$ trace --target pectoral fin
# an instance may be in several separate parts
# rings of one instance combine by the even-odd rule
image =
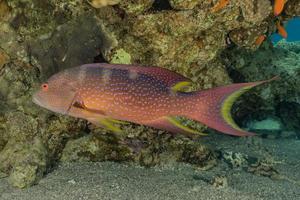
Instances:
[[[99,126],[111,131],[115,133],[121,133],[122,131],[119,127],[115,125],[116,123],[121,124],[125,124],[128,122],[125,122],[109,118],[110,117],[100,117],[98,118],[94,118],[88,119],[89,121],[97,126]]]
[[[108,117],[104,111],[100,110],[93,109],[87,108],[84,104],[84,102],[80,102],[76,101],[73,103],[73,107],[81,110],[84,111],[86,116],[91,116],[87,118],[89,121],[97,126],[100,126],[109,130],[116,133],[120,133],[121,131],[121,129],[117,126],[114,124],[127,124],[127,122],[122,121]]]
[[[113,121],[108,118],[103,118],[100,122],[105,128],[113,132],[118,133],[122,132],[120,128],[114,125]]]
[[[179,121],[174,117],[165,117],[149,122],[143,124],[159,129],[161,129],[166,130],[173,133],[179,133],[189,135],[199,135],[204,136],[208,134],[201,133],[197,131],[183,125],[182,125],[180,121]]]

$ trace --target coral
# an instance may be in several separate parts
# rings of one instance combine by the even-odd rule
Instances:
[[[172,7],[172,8],[180,10],[194,9],[198,4],[200,4],[199,0],[169,0],[169,2]]]
[[[298,0],[291,0],[287,1],[287,2],[285,6],[285,14],[286,14],[290,17],[300,16],[300,1]]]
[[[194,143],[187,143],[184,147],[182,154],[180,158],[181,161],[189,163],[196,165],[199,169],[205,170],[209,169],[213,167],[217,164],[216,161],[216,157],[214,153],[208,147]]]
[[[75,140],[70,140],[66,145],[62,153],[61,160],[62,162],[71,161],[103,161],[107,160],[118,161],[127,161],[132,160],[132,154],[130,150],[127,146],[123,145],[118,145],[118,143],[112,143],[108,137],[100,136],[89,135],[82,137]]]
[[[211,181],[211,185],[215,187],[216,188],[224,188],[228,187],[228,181],[226,176],[215,176]]]
[[[118,49],[112,54],[111,63],[122,64],[131,64],[131,58],[130,54],[129,54],[123,49]]]
[[[9,57],[5,52],[0,49],[0,71],[2,67],[6,64],[7,64],[8,60],[9,62]]]
[[[127,63],[158,66],[164,67],[180,73],[196,82],[189,90],[204,89],[227,84],[232,82],[229,71],[234,70],[243,75],[246,81],[270,77],[270,67],[264,68],[265,63],[259,66],[245,48],[251,50],[259,48],[254,42],[262,33],[267,35],[274,31],[275,17],[271,15],[271,5],[269,0],[254,1],[250,0],[245,1],[239,0],[233,1],[217,12],[210,11],[217,1],[172,0],[166,1],[143,0],[129,1],[79,0],[50,0],[46,2],[35,0],[0,0],[0,102],[1,107],[0,120],[0,169],[8,175],[11,183],[18,187],[25,187],[36,183],[47,169],[59,162],[82,160],[98,161],[102,160],[131,161],[146,166],[161,165],[178,161],[190,163],[202,169],[208,169],[216,165],[217,159],[213,148],[182,136],[174,136],[162,131],[134,124],[122,125],[123,135],[114,135],[100,128],[96,128],[85,121],[48,112],[39,108],[31,102],[31,94],[39,84],[53,74],[63,69],[87,63],[96,62]],[[259,101],[256,95],[248,99],[254,103],[247,104],[258,110],[262,108],[266,109],[267,105],[260,103],[268,97],[268,106],[273,105],[281,99],[286,99],[290,102],[300,103],[292,96],[299,91],[291,85],[297,85],[298,78],[289,76],[280,86],[273,86],[263,92]],[[287,51],[282,49],[276,58],[286,60],[285,64],[272,60],[272,65],[285,67],[286,71],[276,68],[274,72],[290,75],[292,71],[298,75],[297,63],[292,63],[292,57],[286,57]],[[299,15],[299,0],[289,0],[280,19],[285,20],[293,16]],[[233,153],[226,155],[229,163],[234,167],[243,166],[243,155]],[[205,132],[206,126],[184,118],[179,118],[183,123],[201,132]],[[269,57],[272,52],[265,44],[259,49],[261,58]],[[241,106],[235,112],[243,116],[250,108]],[[279,90],[283,88],[294,88],[289,91]],[[282,111],[281,118],[285,115],[289,111]],[[297,52],[288,55],[298,57]],[[254,64],[246,68],[251,60]],[[224,57],[222,52],[229,53]],[[229,66],[237,66],[232,70]],[[232,76],[236,81],[240,79]],[[231,61],[229,65],[226,58]],[[238,55],[248,55],[243,57]]]
[[[8,136],[6,131],[5,130],[5,124],[7,123],[5,118],[2,115],[0,118],[0,137],[1,135],[0,140],[0,153],[1,151],[5,146],[8,141]]]
[[[99,8],[111,5],[115,5],[119,3],[121,1],[119,0],[90,0],[92,1],[87,0],[90,5],[96,8]]]
[[[260,26],[250,27],[252,28],[247,29],[241,28],[243,29],[238,29],[234,30],[231,32],[229,34],[230,39],[237,45],[249,49],[254,49],[259,47],[259,45],[257,45],[256,41],[259,36],[264,34],[265,32],[266,34],[267,28],[266,23],[265,23]]]
[[[269,114],[276,115],[286,123],[288,129],[298,131],[297,126],[291,125],[292,124],[298,124],[297,114],[297,108],[299,104],[299,97],[300,91],[298,85],[300,84],[299,80],[300,68],[299,62],[296,62],[300,59],[299,48],[299,43],[288,43],[284,41],[280,41],[273,49],[269,44],[259,49],[255,52],[244,51],[240,49],[232,49],[232,51],[228,51],[224,54],[226,58],[224,63],[231,68],[233,78],[240,81],[254,81],[268,79],[277,75],[280,79],[271,83],[263,88],[257,88],[246,94],[238,101],[235,108],[235,112],[239,119],[250,120],[255,117],[258,120],[264,120]],[[288,122],[286,116],[288,112],[293,113],[293,115],[289,115]],[[281,109],[283,105],[287,105],[289,104],[294,106],[285,106],[285,110]],[[251,117],[248,113],[252,113]],[[296,127],[293,129],[290,127]]]
[[[226,151],[222,153],[222,156],[225,161],[226,162],[233,168],[239,168],[244,166],[249,163],[247,161],[247,158],[248,160],[247,155],[245,155],[241,153],[235,152],[237,153],[233,152],[230,152],[232,151],[228,152]]]
[[[274,161],[269,159],[262,159],[260,160],[259,160],[255,163],[250,165],[248,168],[248,172],[250,172],[256,175],[264,176],[269,177],[272,179],[282,179],[282,177],[279,173],[274,167]]]
[[[11,140],[6,144],[5,148],[1,151],[0,158],[0,171],[9,174],[9,181],[15,186],[21,188],[27,187],[32,185],[36,183],[40,179],[41,179],[43,175],[46,170],[48,156],[47,155],[47,151],[44,145],[39,137],[35,137],[31,142],[22,142]]]
[[[246,22],[253,25],[255,24],[255,25],[259,24],[266,19],[267,19],[272,10],[271,2],[268,0],[253,1],[249,0],[240,0],[239,3],[242,13],[242,15],[245,21]]]
[[[137,15],[142,13],[151,8],[151,7],[154,2],[154,0],[130,0],[124,1],[124,0],[120,2],[119,7],[124,10],[128,14]]]
[[[4,21],[8,21],[11,16],[11,11],[7,4],[6,0],[1,0],[0,3],[0,23]]]

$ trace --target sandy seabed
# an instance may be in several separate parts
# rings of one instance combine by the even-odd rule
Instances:
[[[279,161],[276,167],[280,174],[289,178],[294,181],[280,180],[273,180],[268,177],[258,176],[241,169],[234,169],[227,167],[223,167],[227,164],[220,162],[217,166],[210,170],[206,171],[201,171],[189,165],[180,163],[150,168],[145,168],[135,165],[109,162],[67,163],[59,166],[43,178],[38,184],[26,189],[18,189],[14,188],[8,184],[7,178],[0,179],[0,200],[37,200],[41,199],[66,200],[96,199],[105,200],[121,200],[125,199],[132,200],[154,199],[171,200],[191,200],[195,199],[200,200],[211,200],[218,199],[227,200],[243,199],[256,200],[261,199],[284,200],[296,200],[300,199],[300,184],[294,183],[300,180],[300,140],[290,139],[262,139],[261,144],[273,155],[275,160]],[[251,155],[251,147],[247,147],[244,140],[220,136],[213,138],[208,138],[212,145],[216,145],[222,149],[226,148],[238,152],[247,152]],[[218,188],[211,185],[210,182],[217,175],[226,176],[228,183],[228,187]]]

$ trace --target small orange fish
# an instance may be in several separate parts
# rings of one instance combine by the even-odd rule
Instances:
[[[284,27],[283,27],[279,21],[277,23],[277,28],[279,36],[280,34],[283,38],[287,38],[288,36],[288,34]]]
[[[193,134],[204,135],[182,124],[175,116],[183,116],[201,122],[210,127],[227,134],[238,136],[249,136],[254,134],[241,129],[234,121],[230,113],[233,103],[241,94],[254,87],[272,80],[233,84],[202,91],[184,92],[179,90],[190,83],[190,80],[176,73],[163,68],[155,67],[143,67],[135,65],[123,65],[99,63],[88,64],[73,68],[67,69],[52,76],[46,83],[42,84],[40,90],[35,93],[32,100],[37,104],[52,111],[84,119],[115,132],[121,132],[120,128],[116,125],[127,121],[177,133]]]
[[[286,3],[286,0],[275,0],[274,7],[274,15],[276,16],[281,15],[279,14],[283,11],[285,3]]]
[[[220,10],[226,6],[227,6],[230,0],[219,0],[219,2],[215,5],[214,6],[211,10],[211,12],[216,12]]]
[[[258,36],[258,37],[255,41],[255,45],[258,46],[260,46],[266,38],[266,35],[262,35]]]

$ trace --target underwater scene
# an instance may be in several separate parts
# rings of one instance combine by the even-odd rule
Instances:
[[[0,0],[0,200],[157,200],[300,200],[300,0]]]

